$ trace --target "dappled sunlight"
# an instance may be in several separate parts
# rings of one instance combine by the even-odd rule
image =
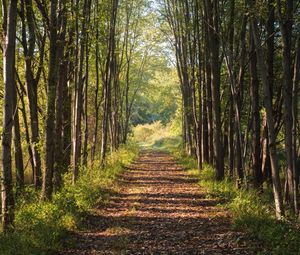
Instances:
[[[165,254],[205,254],[209,252],[215,254],[255,254],[242,242],[243,234],[231,230],[231,221],[227,211],[218,205],[223,201],[216,198],[207,198],[205,194],[197,184],[198,180],[185,172],[168,153],[159,151],[144,151],[140,156],[119,179],[122,189],[118,192],[112,195],[108,204],[98,207],[88,218],[85,230],[77,234],[77,248],[62,254],[92,254],[92,251],[102,254]]]

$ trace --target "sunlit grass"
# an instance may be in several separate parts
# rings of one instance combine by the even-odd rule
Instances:
[[[33,255],[52,254],[57,250],[61,249],[68,232],[77,229],[86,213],[99,203],[104,203],[108,201],[110,193],[115,191],[117,188],[114,181],[124,168],[123,167],[131,162],[138,153],[138,148],[134,143],[121,147],[118,151],[109,156],[104,169],[99,168],[99,161],[94,163],[93,168],[82,168],[80,171],[80,176],[75,186],[71,184],[71,174],[65,175],[65,187],[54,195],[52,202],[44,202],[40,201],[40,194],[32,188],[27,188],[22,196],[17,202],[14,232],[7,235],[0,234],[0,255],[22,255],[27,254]]]
[[[215,180],[215,171],[213,167],[209,165],[204,165],[203,170],[199,170],[196,168],[197,164],[194,158],[188,157],[178,152],[176,156],[182,165],[187,169],[188,173],[198,178],[199,180],[199,185],[206,190],[208,196],[222,199],[225,203],[222,205],[228,208],[231,214],[234,228],[247,232],[251,238],[262,244],[263,248],[260,254],[296,255],[300,255],[300,231],[298,223],[285,220],[277,221],[274,214],[273,201],[272,196],[270,196],[271,191],[267,189],[261,194],[253,189],[238,189],[233,181],[228,178],[220,182]]]

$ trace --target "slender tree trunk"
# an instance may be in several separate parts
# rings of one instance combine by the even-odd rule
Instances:
[[[79,68],[78,75],[79,76],[75,77],[76,81],[75,95],[74,116],[74,122],[73,147],[73,182],[74,184],[77,180],[79,172],[79,168],[81,161],[82,135],[81,125],[81,121],[83,109],[83,86],[84,84],[83,75],[84,59],[87,35],[86,34],[87,16],[88,0],[84,0],[83,13],[83,18],[81,26],[80,51],[79,49]]]
[[[29,155],[29,159],[31,166],[32,170],[34,170],[34,163],[33,159],[32,148],[30,142],[29,128],[28,123],[26,111],[25,100],[24,102],[24,97],[23,93],[18,93],[21,101],[22,107],[21,109],[23,122],[25,131],[25,137],[27,145],[28,155]],[[32,179],[32,183],[34,183],[34,173],[33,171]]]
[[[208,125],[208,121],[207,102],[206,86],[205,88],[206,81],[204,79],[202,89],[202,107],[203,111],[202,118],[202,127],[203,125],[202,132],[202,141],[203,159],[206,164],[207,163],[209,162],[209,144]],[[204,70],[206,68],[204,66],[203,68]],[[204,71],[203,73],[205,73],[205,70]]]
[[[256,18],[251,19],[252,32],[256,48],[257,62],[258,67],[262,81],[264,94],[264,103],[266,110],[266,115],[268,130],[269,147],[271,166],[272,172],[273,190],[275,205],[276,215],[278,219],[284,214],[283,207],[282,193],[279,175],[279,169],[277,153],[276,144],[276,140],[274,126],[274,120],[272,106],[269,81],[267,75],[267,69],[264,62],[265,59],[263,49],[262,51],[261,42],[259,36],[258,28]]]
[[[11,152],[12,132],[14,113],[14,107],[15,95],[14,91],[16,87],[15,80],[15,65],[16,32],[17,14],[17,0],[11,0],[9,1],[2,1],[3,19],[4,40],[3,43],[3,69],[4,91],[3,127],[2,142],[2,168],[1,193],[2,207],[1,205],[2,219],[2,224],[4,232],[7,232],[12,229],[14,218],[14,201],[12,177]]]
[[[29,104],[30,121],[31,135],[31,140],[32,154],[34,165],[33,174],[34,172],[34,180],[35,188],[38,189],[41,187],[42,183],[41,158],[39,149],[40,143],[39,130],[38,107],[37,93],[38,74],[36,79],[34,76],[33,69],[33,65],[34,53],[36,44],[35,25],[35,21],[33,9],[33,5],[31,0],[22,0],[21,4],[26,7],[24,11],[26,10],[26,21],[24,16],[23,24],[23,28],[22,37],[24,49],[25,59],[25,75],[26,81],[27,93]],[[28,26],[28,30],[29,38],[27,47],[26,30],[26,24]],[[40,66],[38,73],[42,72]],[[43,59],[43,56],[40,56],[41,60]]]
[[[235,156],[234,149],[234,115],[232,95],[230,95],[230,101],[229,112],[228,131],[228,141],[229,139],[228,146],[228,152],[229,168],[230,176],[233,177],[234,175],[234,160]]]
[[[266,28],[267,32],[267,42],[266,40],[267,48],[267,52],[266,57],[268,76],[270,87],[271,103],[273,100],[274,77],[274,52],[275,48],[274,41],[275,29],[274,25],[275,19],[275,13],[274,0],[268,0],[268,16]],[[267,125],[264,125],[263,133],[262,146],[261,146],[263,151],[262,162],[262,169],[264,177],[270,184],[271,180],[271,165],[269,153],[268,136],[268,132]]]
[[[99,31],[97,28],[96,35],[96,41],[95,58],[96,78],[95,98],[94,100],[95,116],[95,125],[93,135],[93,139],[91,151],[91,160],[93,164],[93,160],[94,162],[97,146],[98,138],[99,118],[100,103],[98,97],[99,99],[99,89],[100,85],[99,78],[99,45],[98,41],[99,35]]]
[[[61,27],[61,31],[58,36],[59,40],[57,47],[57,57],[59,66],[58,79],[56,91],[56,100],[55,104],[56,109],[55,116],[55,151],[54,180],[54,185],[57,190],[61,189],[62,185],[62,175],[65,171],[64,160],[63,136],[63,103],[64,99],[63,95],[64,87],[67,86],[68,73],[67,70],[67,62],[64,58],[65,52],[65,40],[66,34],[67,18],[65,2],[62,0],[60,8],[61,10],[59,15],[60,19],[58,22]]]
[[[293,159],[294,181],[294,203],[295,213],[300,219],[299,208],[299,191],[298,187],[299,183],[300,165],[297,165],[297,134],[299,137],[299,132],[297,132],[297,128],[298,112],[298,106],[299,98],[298,100],[299,91],[300,69],[300,23],[298,23],[297,26],[297,32],[296,51],[294,67],[293,84],[293,104],[292,102],[293,110],[293,128],[292,132],[293,136]]]
[[[75,54],[75,48],[71,46],[74,45],[74,37],[75,27],[76,26],[72,25],[68,33],[69,40],[66,49],[66,55],[62,69],[59,71],[65,70],[67,77],[65,75],[65,81],[64,79],[65,84],[63,86],[63,100],[62,104],[63,126],[63,150],[64,154],[63,159],[63,167],[66,171],[71,164],[72,152],[72,92],[71,88],[74,83],[74,61],[75,59],[71,57]],[[72,19],[74,15],[72,11]],[[72,5],[72,9],[74,9],[73,7]]]
[[[85,76],[84,97],[84,129],[83,156],[83,166],[87,167],[88,153],[88,142],[89,136],[88,115],[88,96],[89,76],[89,54],[90,50],[89,45],[89,34],[90,33],[86,32],[86,42],[85,52],[86,50],[85,57]],[[91,0],[89,0],[87,4],[87,14],[86,12],[87,18],[87,26],[89,26],[90,22],[90,20]]]
[[[208,58],[207,60],[206,69],[206,91],[207,103],[208,123],[208,127],[209,147],[209,163],[212,164],[214,163],[214,152],[213,133],[214,133],[213,122],[212,102],[211,83],[211,69]],[[209,52],[206,53],[209,54]]]
[[[221,136],[222,138],[221,121],[221,116],[220,93],[220,71],[219,48],[219,37],[218,33],[219,29],[219,8],[217,0],[212,3],[208,0],[206,0],[206,8],[209,27],[208,29],[208,33],[210,48],[211,70],[212,84],[212,101],[213,107],[214,141],[214,157],[216,165],[216,176],[217,180],[222,180],[224,177],[224,161],[223,154],[222,143]]]
[[[89,70],[89,62],[88,64],[89,52],[88,46],[87,44],[86,51],[86,67],[85,78],[84,97],[84,116],[83,114],[84,122],[84,135],[83,140],[84,138],[83,147],[83,159],[82,163],[85,167],[87,166],[88,154],[88,96]],[[87,42],[88,44],[88,39]]]
[[[42,198],[46,200],[50,200],[52,196],[53,188],[53,177],[55,158],[54,159],[55,143],[55,107],[56,95],[58,63],[57,58],[57,38],[58,40],[57,31],[57,0],[52,0],[50,7],[50,32],[49,30],[50,38],[49,63],[49,67],[47,91],[47,104],[46,127],[46,139],[45,143],[46,159],[45,170],[44,174],[43,183]]]
[[[115,42],[115,38],[116,20],[118,5],[118,0],[114,0],[112,4],[110,23],[109,38],[108,47],[108,51],[106,59],[106,64],[104,82],[103,110],[102,131],[101,149],[100,156],[101,160],[101,164],[103,167],[106,156],[108,137],[109,127],[109,123],[111,116],[111,103],[110,99],[111,95],[111,88],[112,78],[114,67]]]
[[[18,108],[17,97],[16,84],[15,82],[15,86],[13,89],[13,122],[13,126],[14,154],[15,158],[16,178],[17,191],[18,195],[19,193],[24,187],[24,169],[23,160],[22,147],[20,129],[19,117]]]
[[[294,171],[293,166],[296,165],[294,161],[297,161],[293,156],[293,115],[293,88],[292,65],[291,50],[293,18],[293,0],[287,0],[285,4],[285,13],[283,14],[281,10],[282,4],[280,0],[277,0],[277,13],[279,20],[279,26],[281,31],[281,35],[283,47],[283,57],[282,61],[283,75],[283,87],[284,109],[285,138],[285,148],[287,160],[287,170],[288,192],[288,196],[290,204],[294,205],[294,212],[298,214],[298,207],[295,196],[294,191]]]
[[[261,189],[262,187],[263,181],[261,161],[260,131],[260,127],[261,123],[260,118],[259,93],[259,83],[257,71],[257,62],[255,52],[255,47],[252,34],[250,34],[250,43],[251,47],[250,58],[250,90],[252,105],[252,113],[253,117],[252,126],[252,132],[253,136],[252,141],[252,161],[254,177],[254,187]]]

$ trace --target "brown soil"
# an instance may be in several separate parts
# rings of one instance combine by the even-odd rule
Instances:
[[[98,206],[86,222],[86,230],[75,234],[75,247],[60,254],[150,254],[156,255],[171,254],[184,254],[188,255],[199,254],[256,254],[248,248],[245,235],[232,230],[230,219],[227,211],[219,205],[222,201],[206,197],[205,191],[200,188],[196,179],[187,174],[168,153],[162,152],[149,151],[141,153],[139,159],[131,165],[129,170],[124,173],[120,179],[121,188],[119,192],[113,195],[107,204]]]

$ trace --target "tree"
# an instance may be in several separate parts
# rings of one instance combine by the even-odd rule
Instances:
[[[1,183],[2,195],[2,224],[4,232],[8,232],[12,228],[14,217],[14,199],[12,177],[11,151],[12,131],[16,109],[16,95],[15,91],[16,87],[15,78],[15,59],[16,37],[17,9],[17,0],[11,0],[7,2],[2,0],[3,18],[3,25],[2,25],[4,34],[3,41],[3,58],[4,98],[3,128],[2,141],[2,179]]]
[[[261,47],[261,42],[259,36],[257,23],[256,19],[252,16],[251,22],[253,38],[255,43],[258,69],[260,73],[262,81],[264,94],[264,103],[266,111],[267,124],[268,128],[268,137],[270,157],[272,173],[273,189],[276,213],[277,218],[280,218],[284,213],[283,209],[283,205],[281,188],[279,176],[279,169],[277,153],[276,145],[276,141],[274,127],[274,120],[272,106],[269,81],[267,77],[267,70],[264,62],[265,58],[264,57],[264,53]]]
[[[35,76],[34,71],[34,60],[36,56],[35,52],[36,42],[36,38],[35,15],[33,9],[33,4],[31,0],[21,0],[21,8],[20,15],[22,23],[22,44],[24,52],[25,62],[25,74],[27,93],[29,104],[30,121],[31,137],[30,145],[33,163],[33,168],[34,184],[37,189],[41,187],[42,181],[41,162],[41,158],[39,149],[40,143],[40,131],[39,127],[38,106],[38,83],[40,79],[42,71],[44,56],[45,37],[43,37],[40,49],[39,63]],[[27,32],[29,36],[27,38]]]
[[[285,138],[285,147],[287,162],[287,171],[288,193],[288,197],[289,201],[294,207],[294,212],[298,215],[298,210],[297,193],[294,180],[295,180],[295,172],[294,168],[296,164],[296,159],[294,155],[293,132],[293,85],[292,62],[291,52],[292,42],[293,10],[293,0],[287,0],[285,3],[285,14],[282,13],[282,2],[279,0],[277,0],[277,12],[281,34],[283,47],[283,56],[282,60],[283,74],[283,87],[284,109]]]
[[[47,200],[51,199],[53,190],[53,176],[55,160],[54,156],[55,144],[55,110],[56,92],[58,72],[58,60],[57,56],[58,38],[58,24],[57,19],[58,13],[57,9],[58,1],[56,0],[52,0],[50,6],[49,39],[50,46],[49,59],[48,73],[47,92],[47,101],[46,124],[46,138],[45,147],[46,155],[45,170],[44,174],[43,183],[42,197]]]
[[[214,157],[216,164],[216,177],[219,181],[224,178],[224,162],[222,145],[221,138],[222,134],[221,127],[221,116],[220,93],[220,69],[221,67],[219,57],[219,19],[219,5],[217,1],[213,1],[213,3],[209,0],[205,0],[205,9],[207,21],[208,31],[208,44],[210,45],[209,50],[210,54],[211,72],[212,101],[213,107],[213,113],[214,135]]]

